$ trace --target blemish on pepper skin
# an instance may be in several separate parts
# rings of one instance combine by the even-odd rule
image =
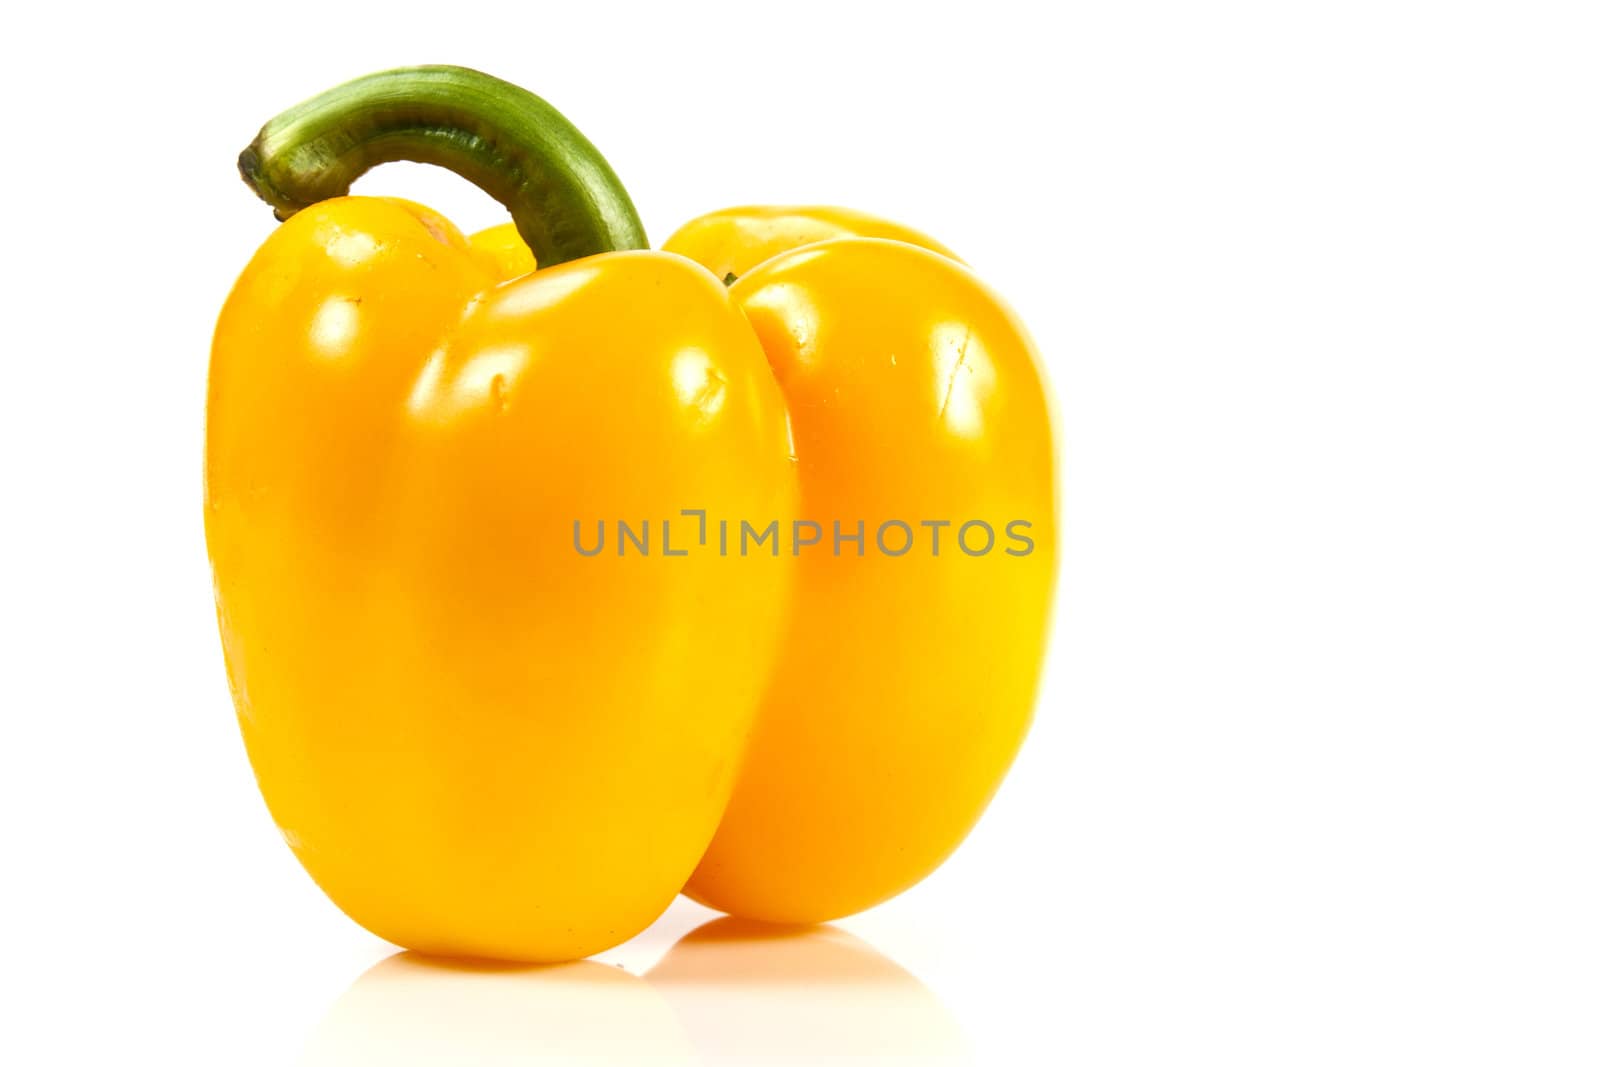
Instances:
[[[694,405],[708,416],[714,415],[722,405],[728,381],[715,367],[707,368],[705,383],[695,396]]]
[[[491,400],[497,413],[504,413],[508,405],[508,392],[505,374],[495,374],[491,380],[489,390]]]
[[[728,390],[728,380],[706,352],[696,348],[687,348],[674,357],[670,371],[675,391],[681,404],[696,410],[702,422],[707,422],[715,417],[725,404]]]
[[[969,325],[960,344],[958,356],[956,361],[950,372],[945,391],[944,398],[939,410],[938,418],[942,420],[948,410],[958,375],[966,361],[968,349],[971,339],[971,330]]]
[[[436,241],[447,246],[451,244],[448,232],[434,217],[418,214],[415,216],[425,231]]]

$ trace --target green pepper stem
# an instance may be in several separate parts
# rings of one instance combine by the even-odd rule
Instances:
[[[474,70],[450,66],[418,66],[371,74],[328,90],[270,120],[239,157],[240,174],[281,220],[318,201],[348,194],[351,183],[374,166],[403,159],[443,166],[477,185],[508,209],[541,268],[602,252],[649,247],[643,227],[624,187],[596,148],[550,104],[526,90]]]

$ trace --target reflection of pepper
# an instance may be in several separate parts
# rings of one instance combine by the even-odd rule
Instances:
[[[691,223],[660,252],[647,252],[630,200],[596,150],[542,100],[461,68],[416,68],[359,79],[284,113],[240,157],[244,177],[287,221],[258,251],[225,305],[214,342],[208,408],[206,518],[225,653],[247,748],[272,814],[308,871],[344,910],[386,939],[429,952],[539,960],[584,956],[637,933],[683,888],[706,903],[752,917],[809,921],[844,914],[890,896],[930,871],[970,828],[1019,745],[1031,705],[1054,569],[1053,471],[1047,412],[1031,349],[1016,320],[938,244],[911,232],[839,209],[743,209]],[[574,523],[679,518],[685,509],[759,525],[800,520],[916,532],[912,551],[751,553],[574,552]],[[466,240],[440,215],[403,201],[345,196],[350,182],[373,165],[401,158],[446,165],[508,205],[516,223]],[[959,526],[977,519],[1003,540],[972,556]],[[1016,521],[1032,551],[1004,554]]]

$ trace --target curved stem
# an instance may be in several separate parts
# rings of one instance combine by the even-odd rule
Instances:
[[[347,194],[352,181],[376,165],[401,159],[441,165],[468,179],[507,207],[541,268],[601,252],[649,247],[642,225],[624,187],[596,148],[554,108],[533,93],[480,72],[454,66],[420,66],[372,74],[335,87],[272,118],[239,157],[240,174],[281,220],[318,201]]]

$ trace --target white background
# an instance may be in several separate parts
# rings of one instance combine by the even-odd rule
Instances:
[[[1600,1052],[1600,566],[1600,36],[1589,4],[1448,2],[787,5],[304,4],[25,8],[5,16],[4,99],[3,646],[0,688],[6,986],[0,1058],[13,1063],[395,1063],[499,1063],[646,1046],[685,1063],[870,1049],[946,1053],[984,1063],[1592,1063]],[[392,950],[341,917],[300,871],[260,804],[233,722],[211,610],[199,495],[205,368],[215,310],[272,219],[233,174],[236,152],[274,112],[348,76],[415,61],[471,64],[530,87],[563,108],[612,159],[657,241],[695,213],[741,202],[843,202],[934,232],[1007,294],[1037,336],[1057,398],[1067,520],[1058,614],[1036,729],[982,826],[942,871],[904,897],[839,925],[859,939],[734,949],[693,980],[668,981],[669,945],[710,914],[681,904],[640,940],[603,957],[649,983],[417,972],[348,986]],[[398,166],[357,186],[431,201],[471,229],[502,217],[482,194],[441,173]],[[795,951],[835,978],[777,981]]]

